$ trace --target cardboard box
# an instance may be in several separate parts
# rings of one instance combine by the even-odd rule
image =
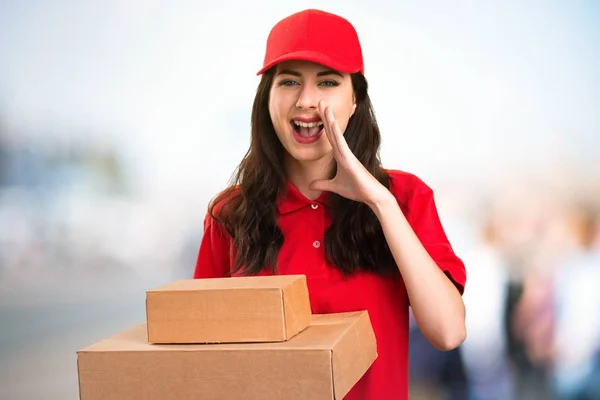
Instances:
[[[315,315],[309,327],[288,341],[272,343],[161,345],[147,343],[145,324],[138,325],[78,351],[78,369],[81,400],[145,400],[194,399],[211,400],[234,399],[257,400],[323,400],[342,399],[369,368],[377,357],[376,343],[368,313],[361,312]]]
[[[152,343],[215,343],[272,342],[288,340],[307,327],[311,319],[311,310],[306,278],[304,275],[287,275],[285,276],[262,276],[180,280],[146,292],[146,302],[148,340]]]

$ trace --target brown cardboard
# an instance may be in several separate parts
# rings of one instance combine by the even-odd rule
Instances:
[[[148,339],[150,343],[215,343],[272,342],[288,340],[307,327],[311,319],[311,310],[306,278],[304,275],[286,275],[284,276],[262,276],[180,280],[146,292],[146,304]]]
[[[147,342],[145,324],[138,325],[78,351],[78,369],[81,400],[190,399],[217,400],[225,399],[266,400],[341,400],[369,368],[377,356],[375,338],[367,311],[349,313],[315,315],[309,327],[288,341],[271,343],[197,344],[152,344]]]

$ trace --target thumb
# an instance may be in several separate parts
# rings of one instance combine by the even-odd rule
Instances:
[[[309,190],[326,191],[333,191],[334,185],[332,181],[333,180],[328,180],[322,179],[313,181],[309,184]]]

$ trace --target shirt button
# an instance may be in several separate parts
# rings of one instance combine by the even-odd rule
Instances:
[[[321,244],[319,241],[314,241],[313,243],[313,247],[315,248],[319,248]]]
[[[317,209],[318,208],[318,204],[311,204],[311,208],[313,209]]]

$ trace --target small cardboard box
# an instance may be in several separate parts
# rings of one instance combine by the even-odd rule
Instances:
[[[288,341],[271,343],[194,344],[185,345],[163,344],[148,344],[145,324],[138,325],[78,351],[80,400],[147,400],[194,399],[211,400],[234,399],[257,400],[338,400],[343,398],[365,373],[377,357],[375,337],[367,311],[346,313],[315,315],[309,327]]]
[[[306,277],[302,275],[287,275],[285,276],[261,276],[179,280],[146,292],[146,306],[148,337],[149,342],[159,344],[272,342],[288,340],[307,327],[311,319],[311,310]]]

